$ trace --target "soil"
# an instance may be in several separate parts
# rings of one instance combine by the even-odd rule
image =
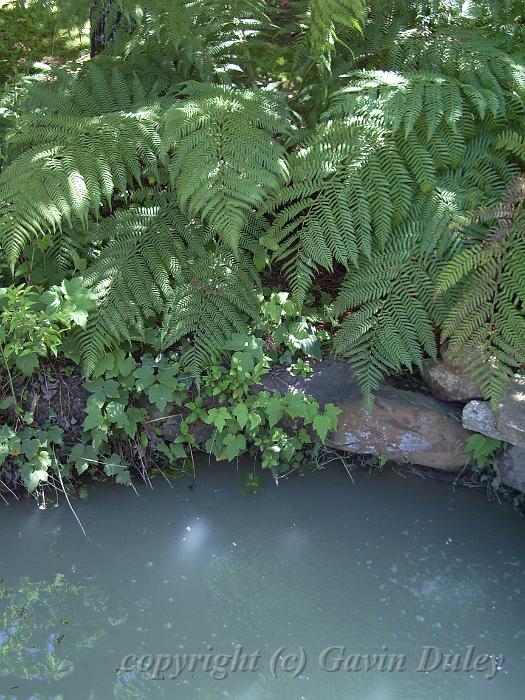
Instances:
[[[34,405],[35,424],[42,425],[53,424],[63,428],[66,443],[74,443],[80,440],[82,433],[82,423],[85,417],[85,409],[88,393],[83,386],[84,379],[79,369],[70,363],[58,361],[54,363],[48,363],[39,370],[35,376],[31,378],[24,394],[24,408],[30,410]]]

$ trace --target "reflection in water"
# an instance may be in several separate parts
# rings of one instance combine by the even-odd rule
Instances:
[[[20,503],[1,512],[4,540],[0,553],[0,575],[7,581],[0,591],[0,700],[364,700],[522,700],[525,680],[525,557],[522,522],[510,509],[489,505],[473,493],[453,491],[445,485],[387,475],[379,479],[358,478],[354,487],[345,474],[334,471],[282,482],[276,489],[269,480],[256,496],[243,499],[237,473],[202,462],[197,489],[190,491],[182,480],[171,488],[140,489],[140,499],[128,490],[101,487],[77,508],[90,537],[86,540],[74,525],[66,507],[37,513]],[[231,654],[239,644],[246,655],[260,653],[258,667],[217,680],[200,666],[173,676],[170,668],[158,679],[137,668],[120,669],[125,655]],[[416,673],[423,645],[434,645],[446,652],[463,652],[468,645],[475,645],[480,653],[505,654],[505,663],[492,682],[479,673]],[[347,654],[378,654],[384,649],[407,657],[406,673],[330,673],[319,667],[320,651],[331,645],[344,646]],[[303,646],[309,661],[296,678],[280,671],[273,678],[269,662],[276,649],[296,650]]]
[[[28,578],[21,578],[15,586],[10,588],[3,586],[0,602],[0,676],[13,676],[17,678],[35,681],[57,681],[73,673],[75,667],[74,662],[83,649],[93,648],[105,632],[97,624],[97,617],[105,612],[104,599],[94,586],[78,585],[66,580],[63,574],[57,573],[52,581],[33,581]]]

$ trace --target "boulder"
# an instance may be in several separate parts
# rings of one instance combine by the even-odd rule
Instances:
[[[479,388],[469,376],[465,370],[454,367],[442,361],[437,361],[428,359],[423,361],[421,373],[422,379],[436,398],[445,401],[450,401],[465,402],[480,397],[481,393]]]
[[[467,403],[464,407],[462,413],[462,424],[465,429],[475,432],[500,440],[506,440],[497,426],[497,422],[496,415],[490,406],[489,402],[478,400],[474,400]]]
[[[496,421],[497,427],[505,437],[504,439],[514,445],[518,445],[525,447],[525,378],[517,378],[510,383],[503,395],[496,414]]]
[[[383,455],[392,460],[419,464],[447,471],[458,471],[469,461],[463,450],[470,433],[461,426],[461,410],[454,406],[416,392],[401,390],[383,383],[376,395],[372,413],[366,410],[355,376],[345,362],[327,359],[313,365],[314,371],[310,376],[295,377],[289,371],[282,369],[271,372],[263,378],[263,388],[284,393],[288,391],[312,394],[320,404],[333,402],[342,410],[337,431],[328,437],[327,446],[336,449],[359,454]]]
[[[489,403],[484,401],[470,401],[463,409],[462,421],[464,428],[525,448],[525,379],[517,378],[511,382],[504,393],[497,410],[493,411]]]
[[[514,446],[505,452],[496,456],[495,461],[495,465],[501,479],[502,483],[509,487],[513,488],[525,493],[525,447]]]

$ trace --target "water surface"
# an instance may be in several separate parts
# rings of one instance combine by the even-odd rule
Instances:
[[[75,506],[89,536],[85,539],[65,504],[42,512],[27,503],[1,508],[0,577],[4,583],[0,606],[0,700],[108,700],[112,699],[189,700],[232,698],[239,700],[494,700],[517,700],[525,697],[525,530],[523,520],[508,507],[485,503],[483,496],[413,475],[357,476],[355,484],[338,468],[274,484],[269,478],[255,496],[243,497],[240,474],[232,465],[211,465],[205,459],[198,469],[198,488],[190,490],[189,481],[155,482],[155,489],[139,488],[139,498],[130,490],[104,485],[91,489],[88,500]],[[167,655],[158,665],[171,667],[162,670],[146,655]],[[458,655],[446,671],[446,654]],[[141,672],[138,661],[150,669]]]

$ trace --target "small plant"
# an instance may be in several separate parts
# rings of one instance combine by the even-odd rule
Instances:
[[[467,441],[465,448],[465,452],[471,456],[474,475],[481,483],[486,483],[490,486],[492,490],[497,491],[501,486],[501,479],[494,465],[494,458],[497,453],[502,451],[508,447],[507,443],[481,434],[473,434]]]
[[[90,469],[94,472],[101,467],[106,476],[115,476],[118,483],[131,484],[130,463],[136,459],[144,476],[146,452],[152,462],[154,456],[162,458],[173,473],[194,469],[194,450],[203,449],[217,459],[232,461],[249,451],[257,456],[262,467],[271,469],[275,478],[291,470],[316,465],[316,456],[330,431],[336,428],[339,409],[330,403],[322,408],[313,398],[300,393],[277,394],[266,391],[254,391],[270,368],[271,360],[264,352],[262,339],[242,334],[235,334],[226,346],[232,353],[228,365],[214,365],[195,383],[192,378],[184,375],[177,357],[144,355],[139,362],[121,350],[102,359],[95,368],[93,378],[84,384],[90,393],[86,408],[83,443],[75,446],[70,454],[70,461],[79,476]],[[156,425],[168,418],[178,419],[178,435],[168,443],[155,431]],[[213,432],[203,445],[197,445],[193,430],[198,422],[213,428]],[[162,414],[169,408],[169,415],[147,420],[147,404]],[[132,454],[123,455],[122,447],[125,443],[133,447]]]
[[[55,426],[48,429],[40,429],[27,425],[21,430],[17,432],[7,425],[3,425],[0,429],[0,467],[2,471],[4,480],[8,479],[12,484],[11,488],[15,489],[19,480],[30,493],[35,492],[40,485],[47,483],[54,477],[60,482],[59,467],[54,452],[62,442],[63,432],[60,428]]]
[[[465,452],[471,455],[474,469],[477,470],[482,470],[493,463],[494,456],[497,452],[501,451],[506,447],[506,443],[496,439],[480,434],[473,434],[467,441],[465,448]]]
[[[19,371],[25,376],[31,376],[38,367],[41,359],[51,355],[57,355],[65,331],[70,330],[74,324],[85,328],[89,310],[94,306],[94,295],[84,288],[80,277],[64,282],[41,295],[34,287],[23,285],[0,288],[0,351],[4,369],[11,378],[12,371]]]

